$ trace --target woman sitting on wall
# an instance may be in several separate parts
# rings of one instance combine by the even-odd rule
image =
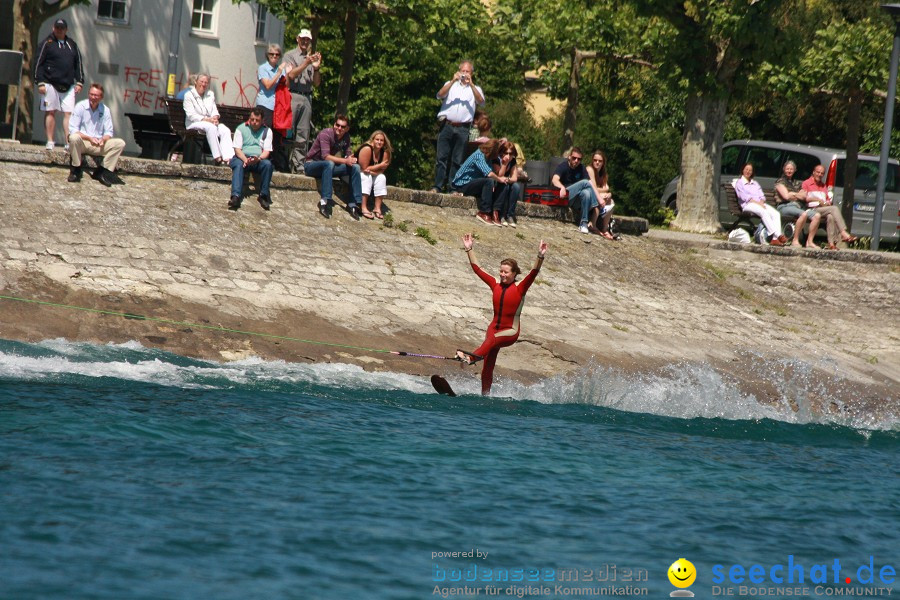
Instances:
[[[382,202],[386,194],[386,177],[384,172],[391,163],[392,155],[392,147],[385,133],[377,129],[370,137],[368,141],[361,146],[356,154],[360,171],[362,198],[362,216],[368,219],[378,218],[383,220],[382,207]],[[374,211],[370,212],[368,208],[369,195],[374,195],[375,199]]]
[[[599,203],[599,214],[595,224],[596,232],[603,237],[610,240],[617,239],[609,230],[610,222],[614,205],[608,182],[607,161],[605,153],[600,150],[595,150],[592,154],[592,160],[586,167],[590,180]]]

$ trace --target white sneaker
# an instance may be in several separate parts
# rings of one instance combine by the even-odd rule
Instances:
[[[509,224],[508,222],[505,218],[501,220],[501,226],[508,226]]]
[[[68,143],[66,143],[64,147],[64,151],[68,153],[70,149],[70,147]]]
[[[55,142],[51,140],[52,141],[47,141],[45,147],[46,150],[53,150],[55,147]]]
[[[590,232],[587,226],[585,225],[581,225],[579,228],[580,233],[585,234],[589,234]]]

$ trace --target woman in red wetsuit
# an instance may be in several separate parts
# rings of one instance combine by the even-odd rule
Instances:
[[[484,363],[481,375],[483,395],[488,395],[492,387],[493,371],[500,348],[511,346],[517,341],[520,331],[519,318],[524,302],[525,294],[535,279],[542,265],[548,244],[541,239],[536,261],[532,269],[521,282],[516,282],[516,276],[521,272],[515,260],[508,258],[501,261],[498,281],[479,267],[473,251],[474,239],[471,233],[463,235],[463,244],[473,270],[492,290],[494,315],[486,333],[485,340],[482,345],[471,353],[458,350],[457,357],[468,365],[483,359]]]

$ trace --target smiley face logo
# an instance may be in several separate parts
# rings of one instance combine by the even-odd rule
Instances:
[[[672,585],[679,588],[686,588],[692,585],[696,578],[697,573],[693,564],[684,558],[680,558],[669,567],[668,573],[668,577]]]

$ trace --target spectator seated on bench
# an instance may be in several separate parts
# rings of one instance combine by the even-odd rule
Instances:
[[[809,233],[806,243],[807,248],[816,248],[814,238],[822,216],[814,210],[806,207],[807,192],[802,189],[802,182],[793,178],[797,170],[796,165],[793,161],[787,161],[783,167],[783,174],[775,183],[775,194],[776,208],[783,218],[795,220],[793,235],[792,246],[801,247],[800,238],[804,226],[809,219]]]
[[[196,145],[201,154],[201,162],[203,161],[204,147],[206,140],[206,134],[200,130],[188,129],[186,125],[186,117],[183,102],[172,98],[165,98],[166,110],[170,129],[179,139],[167,152],[167,158],[171,159],[174,154],[186,146],[189,141]],[[241,107],[220,105],[217,109],[219,113],[219,122],[228,127],[230,131],[234,131],[239,124],[246,122],[249,109]]]
[[[203,73],[198,75],[195,83],[186,94],[183,101],[183,108],[186,116],[185,125],[188,130],[197,130],[203,132],[216,164],[229,163],[234,154],[230,128],[221,122],[219,112],[216,106],[214,93],[209,89],[210,78],[208,74]]]
[[[742,177],[736,180],[733,184],[736,196],[740,205],[742,212],[750,213],[760,217],[767,232],[767,238],[770,244],[776,246],[782,246],[788,241],[782,232],[781,219],[780,213],[773,207],[767,204],[765,195],[760,185],[753,178],[753,166],[750,162],[742,167]]]
[[[333,127],[322,130],[317,136],[310,151],[306,157],[304,173],[308,176],[321,179],[321,197],[318,209],[320,214],[327,219],[331,217],[331,208],[333,201],[333,178],[348,175],[353,198],[347,204],[347,210],[354,220],[360,220],[360,207],[362,203],[361,180],[360,168],[350,146],[349,120],[344,114],[337,114]]]

